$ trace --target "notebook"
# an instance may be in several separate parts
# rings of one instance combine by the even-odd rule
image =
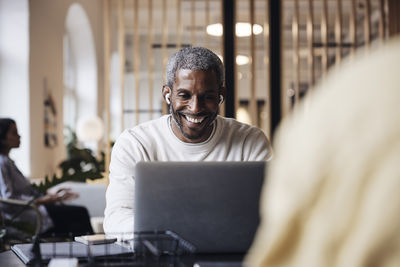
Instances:
[[[196,253],[244,253],[249,249],[254,237],[259,221],[259,200],[266,166],[266,162],[141,162],[136,165],[134,206],[135,218],[135,231],[171,230],[196,247]]]

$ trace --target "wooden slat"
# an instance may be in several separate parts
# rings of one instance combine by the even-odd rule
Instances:
[[[223,59],[223,62],[225,62],[224,55],[225,55],[224,48],[224,41],[223,43],[224,37],[224,33],[221,37],[220,42],[221,56]],[[220,105],[220,109],[219,114],[223,116],[226,116],[226,104],[227,102],[226,99],[222,105]],[[219,11],[220,9],[220,17],[222,21],[221,20],[221,24],[223,24],[223,16],[224,16],[223,12],[224,8],[223,5],[223,0],[219,0],[220,6]]]
[[[255,66],[256,62],[255,51],[255,37],[253,31],[253,26],[255,23],[255,13],[254,0],[249,0],[250,12],[250,24],[251,26],[250,45],[250,95],[249,110],[252,121],[252,124],[256,126],[258,125],[257,117],[257,111],[256,90],[256,70]]]
[[[196,42],[196,34],[195,30],[196,26],[196,19],[195,2],[196,2],[195,0],[191,0],[191,33],[191,45],[194,46],[195,46]]]
[[[124,0],[119,0],[118,3],[118,50],[119,54],[120,72],[120,108],[121,116],[120,120],[121,126],[120,132],[121,131],[125,128],[124,118],[125,120],[125,105],[124,101],[125,97],[125,61],[125,32],[124,13],[125,5]]]
[[[339,64],[341,60],[342,56],[342,0],[336,0],[336,8],[335,27],[335,35],[336,49],[335,64]]]
[[[163,76],[163,83],[164,85],[166,80],[165,73],[167,61],[167,49],[166,51],[168,33],[167,14],[167,9],[166,0],[162,0],[162,49],[161,47],[162,53],[162,58],[163,72],[162,70]]]
[[[104,19],[103,23],[104,31],[104,85],[103,83],[104,89],[104,99],[105,119],[104,117],[105,125],[105,173],[106,183],[109,184],[109,168],[111,152],[110,133],[110,72],[110,0],[104,0],[103,4],[104,10]]]
[[[239,85],[238,76],[238,67],[236,64],[237,49],[238,45],[236,34],[236,25],[237,21],[236,20],[237,16],[236,14],[237,10],[236,8],[234,9],[235,15],[235,17],[233,31],[235,46],[234,44],[233,59],[233,63],[235,67],[234,76],[235,81],[234,82],[234,99],[235,115],[235,119],[237,115],[237,110],[240,106],[239,96],[238,91],[238,83]],[[235,8],[239,6],[239,0],[232,0],[236,2],[235,4]],[[225,31],[225,27],[224,25],[224,29]]]
[[[147,44],[148,50],[148,56],[149,60],[148,64],[148,68],[149,100],[149,108],[151,112],[150,113],[150,119],[153,119],[154,112],[153,101],[154,100],[153,91],[154,83],[153,85],[154,77],[154,55],[153,51],[152,46],[154,42],[154,36],[153,15],[153,0],[148,0],[148,46]]]
[[[166,72],[165,74],[168,57],[167,59],[167,42],[168,32],[167,13],[167,9],[166,0],[162,0],[162,43],[161,51],[162,57],[161,55],[162,65],[162,72],[163,84],[167,83],[166,82]],[[162,107],[162,113],[165,114],[169,111],[167,109],[167,105],[164,101]]]
[[[370,46],[371,42],[371,17],[370,4],[370,0],[364,0],[364,36],[365,46],[368,47]]]
[[[205,0],[205,22],[206,28],[210,23],[210,13],[209,0]],[[210,48],[209,41],[209,37],[205,30],[204,33],[205,31],[205,46],[208,48]]]
[[[386,40],[385,39],[385,27],[386,29],[385,21],[386,23],[385,14],[385,0],[379,0],[379,39],[382,41]]]
[[[390,30],[389,27],[390,29],[389,20],[389,0],[384,0],[384,5],[385,21],[385,38],[389,38],[390,34]]]
[[[135,107],[136,105],[135,112],[135,122],[137,126],[140,122],[140,113],[138,112],[140,108],[140,47],[139,20],[139,0],[134,0],[134,54],[133,52],[134,60],[133,58],[134,66],[135,88]]]
[[[351,56],[354,57],[357,45],[357,30],[356,32],[357,26],[357,21],[356,10],[357,12],[356,5],[356,0],[351,0],[351,4],[349,16],[349,39],[351,44],[350,51]]]
[[[314,27],[313,29],[314,21],[314,15],[313,8],[314,10],[313,0],[308,0],[308,10],[309,8],[307,15],[307,40],[308,52],[308,56],[307,61],[308,59],[309,77],[309,84],[311,88],[314,86],[315,82],[314,60],[314,51],[313,47],[314,37]]]
[[[328,19],[327,4],[327,0],[322,0],[322,12],[321,31],[321,36],[323,52],[322,53],[322,66],[323,76],[325,76],[327,72],[328,68]]]
[[[182,45],[182,25],[181,4],[181,0],[177,0],[177,50],[180,50]]]
[[[292,60],[293,64],[294,82],[295,100],[295,104],[297,104],[300,98],[300,76],[299,55],[299,0],[294,0],[294,8],[292,24],[292,33],[293,47]]]

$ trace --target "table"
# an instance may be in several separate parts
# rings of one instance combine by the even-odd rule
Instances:
[[[240,262],[241,262],[244,256],[243,254],[201,254],[197,255],[183,256],[180,261],[182,267],[184,266],[191,267],[197,262],[231,262],[225,265],[228,266],[240,266]],[[11,251],[0,252],[0,266],[21,267],[27,266]],[[132,266],[132,264],[127,263],[126,267],[127,266]],[[80,264],[80,266],[85,266],[88,264]],[[217,265],[221,267],[224,265]],[[111,264],[107,266],[112,266]],[[211,264],[207,266],[212,266]]]

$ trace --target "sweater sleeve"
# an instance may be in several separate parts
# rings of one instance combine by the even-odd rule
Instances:
[[[243,153],[244,153],[243,158],[248,161],[268,161],[272,159],[273,154],[271,145],[268,139],[263,132],[259,129],[255,127],[251,127],[250,132],[244,142],[244,146]]]
[[[134,174],[136,163],[142,160],[143,149],[140,143],[134,135],[127,130],[117,139],[112,151],[110,166],[109,183],[106,193],[106,203],[104,225],[104,233],[118,235],[132,233],[134,225],[134,213],[133,209],[134,205],[134,186],[135,188]]]

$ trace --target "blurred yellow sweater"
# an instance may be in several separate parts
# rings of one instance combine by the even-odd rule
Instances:
[[[268,180],[264,187],[261,202],[261,211],[262,221],[257,233],[255,241],[246,259],[246,266],[268,266],[335,267],[400,266],[400,39],[396,39],[367,54],[364,52],[354,60],[345,62],[338,68],[332,71],[329,75],[281,125],[274,141],[275,155],[267,174]]]

